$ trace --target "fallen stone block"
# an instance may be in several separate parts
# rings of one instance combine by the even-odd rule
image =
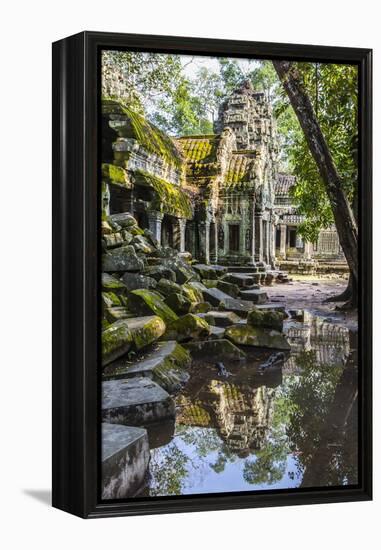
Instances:
[[[128,296],[128,308],[137,314],[147,315],[145,314],[153,314],[157,315],[164,320],[166,324],[179,318],[176,313],[165,303],[161,295],[157,292],[145,289],[137,289],[130,292]]]
[[[253,290],[249,289],[251,290],[244,290],[240,292],[240,296],[242,299],[250,301],[256,304],[263,304],[267,302],[268,300],[268,296],[266,292],[262,290],[257,290],[253,289]]]
[[[241,288],[249,287],[253,285],[255,281],[252,275],[248,275],[239,273],[227,273],[227,274],[223,276],[222,280],[238,285]]]
[[[247,317],[248,312],[252,310],[254,306],[253,307],[253,302],[241,299],[228,298],[221,302],[220,301],[219,310],[231,311],[242,317]]]
[[[244,324],[229,327],[226,329],[225,334],[226,338],[233,342],[234,344],[239,345],[249,346],[263,348],[285,350],[290,350],[291,348],[285,336],[281,333],[275,330],[254,327]]]
[[[205,316],[205,318],[208,323],[212,318],[214,326],[221,327],[226,327],[240,322],[240,317],[231,311],[220,311],[210,310]]]
[[[144,486],[144,482],[147,474],[150,456],[147,432],[145,429],[114,424],[102,423],[102,499],[114,499],[132,497],[139,493]]]
[[[227,273],[227,268],[219,265],[194,264],[193,264],[192,268],[197,271],[202,278],[207,279],[217,279]]]
[[[191,342],[184,344],[185,348],[190,351],[191,355],[197,357],[201,356],[208,360],[220,359],[241,360],[245,359],[246,354],[230,341],[226,339],[216,339],[212,340],[208,340]]]
[[[164,334],[166,326],[162,319],[157,316],[145,316],[119,320],[102,332],[102,365],[104,366],[125,354],[132,348],[138,350],[142,349],[160,338]]]
[[[256,308],[249,312],[247,319],[247,324],[251,326],[258,327],[268,328],[276,330],[281,332],[283,327],[283,321],[287,316],[286,314],[280,311],[268,310],[260,310]]]
[[[125,284],[120,280],[107,273],[102,273],[102,289],[106,291],[107,292],[115,292],[116,294],[125,293],[127,289]]]
[[[183,342],[194,339],[200,338],[200,339],[208,337],[210,333],[210,326],[205,320],[194,314],[189,313],[167,325],[167,329],[163,338],[166,340],[175,340],[179,342]]]
[[[175,404],[173,400],[167,392],[157,384],[148,378],[144,377],[135,377],[130,379],[111,380],[102,382],[102,417],[103,421],[114,424],[119,424],[139,426],[175,417]]]
[[[150,378],[170,393],[178,391],[182,385],[188,381],[189,377],[188,367],[190,366],[191,359],[188,351],[175,341],[168,341],[166,342],[160,342],[155,345],[155,349],[150,352],[142,359],[133,362],[126,359],[122,359],[115,361],[107,366],[103,371],[102,376],[102,380],[110,380],[140,376]]]
[[[138,289],[155,289],[157,285],[156,279],[141,274],[139,273],[127,272],[123,274],[122,280],[127,290],[130,291]]]
[[[218,280],[216,285],[218,289],[222,291],[232,297],[235,298],[239,296],[240,288],[237,284],[236,284],[221,280]]]
[[[134,248],[130,245],[126,245],[118,248],[113,249],[102,255],[102,269],[107,272],[130,271],[141,271],[144,267],[144,261],[136,255]]]

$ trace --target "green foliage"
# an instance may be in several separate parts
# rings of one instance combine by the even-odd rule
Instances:
[[[350,65],[299,63],[298,68],[316,113],[320,127],[325,137],[341,179],[344,190],[352,204],[356,201],[358,172],[357,161],[357,147],[358,139],[357,120],[358,82],[357,67]],[[324,185],[295,115],[285,97],[280,92],[276,110],[280,130],[286,138],[284,144],[290,170],[297,177],[297,183],[293,190],[294,198],[300,213],[306,215],[306,221],[298,227],[298,232],[306,239],[313,242],[317,240],[319,230],[333,224],[333,216]]]
[[[185,135],[211,133],[213,130],[213,126],[210,120],[208,120],[207,109],[201,97],[193,93],[191,82],[184,77],[169,100],[166,98],[159,101],[158,106],[158,110],[153,116],[153,121],[170,134],[181,135]]]
[[[102,53],[102,95],[108,98],[121,100],[135,111],[143,114],[148,104],[155,100],[157,96],[170,95],[176,87],[181,74],[181,64],[180,57],[176,55],[154,53],[128,52],[105,50]]]

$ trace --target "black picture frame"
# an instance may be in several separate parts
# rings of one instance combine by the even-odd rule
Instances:
[[[53,506],[84,518],[290,505],[368,500],[372,498],[372,229],[372,50],[366,49],[223,40],[197,38],[87,32],[83,32],[53,43]],[[100,392],[97,371],[100,354],[98,285],[99,271],[99,190],[100,186],[99,139],[99,56],[101,48],[122,49],[208,55],[346,63],[358,64],[359,70],[359,229],[360,233],[359,336],[360,364],[359,395],[360,413],[359,436],[359,484],[356,488],[350,487],[231,493],[195,496],[136,499],[129,502],[100,502],[98,489],[100,443],[98,436]]]

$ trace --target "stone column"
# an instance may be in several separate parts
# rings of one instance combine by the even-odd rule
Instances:
[[[207,264],[210,263],[210,221],[198,221],[199,241],[199,261]]]
[[[281,224],[280,227],[280,257],[284,259],[286,256],[286,243],[287,231],[287,227],[285,224]]]
[[[313,245],[311,242],[305,241],[304,246],[304,258],[309,260],[310,259],[311,259],[313,252]]]
[[[270,264],[270,221],[266,220],[265,219],[264,228],[264,245],[263,258],[266,264]]]
[[[179,251],[181,252],[185,252],[185,235],[186,223],[187,223],[186,219],[179,218],[181,219],[178,220],[179,226],[180,236]]]
[[[241,210],[240,233],[240,241],[239,252],[242,257],[243,260],[247,254],[246,247],[246,231],[248,226],[247,223],[247,201],[242,200],[241,203]]]
[[[255,224],[255,252],[254,256],[256,261],[263,261],[263,212],[255,212],[254,216]]]
[[[163,218],[163,214],[161,212],[155,211],[149,211],[148,214],[149,229],[153,234],[154,237],[157,241],[160,246],[161,243],[161,227]]]
[[[303,241],[300,235],[296,234],[296,240],[295,244],[296,248],[300,249],[301,248],[303,247]]]
[[[272,220],[270,223],[270,263],[271,263],[273,267],[276,259],[276,228],[275,224]]]

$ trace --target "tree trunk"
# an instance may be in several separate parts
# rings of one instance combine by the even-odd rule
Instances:
[[[358,230],[354,214],[347,198],[342,188],[341,181],[326,141],[318,122],[309,98],[304,88],[298,71],[293,63],[286,61],[273,61],[274,67],[288,96],[303,131],[312,155],[316,163],[330,202],[340,242],[349,267],[352,278],[352,290],[357,292],[358,276]]]

